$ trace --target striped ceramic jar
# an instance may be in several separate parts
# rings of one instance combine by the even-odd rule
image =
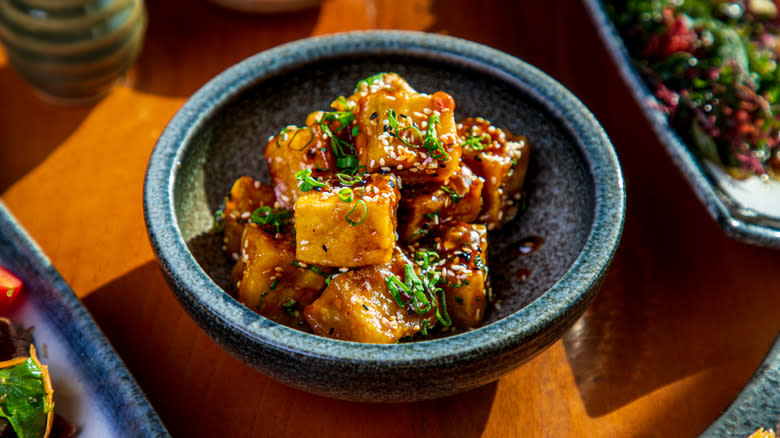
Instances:
[[[57,101],[73,103],[91,102],[102,97],[129,68],[140,52],[147,23],[146,9],[142,0],[0,0],[0,41],[4,45],[10,64],[41,93]]]

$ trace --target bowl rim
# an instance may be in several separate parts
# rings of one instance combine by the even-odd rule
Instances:
[[[575,96],[543,72],[517,58],[481,44],[453,37],[413,31],[358,31],[307,38],[282,45],[249,57],[216,76],[195,93],[177,112],[163,131],[150,157],[144,185],[144,216],[152,248],[178,299],[197,321],[197,313],[208,312],[228,333],[208,333],[219,341],[227,336],[242,336],[248,347],[271,348],[295,355],[367,365],[411,366],[469,362],[488,353],[514,349],[564,320],[569,309],[582,308],[592,299],[615,254],[622,232],[625,215],[625,188],[621,169],[613,147],[597,120]],[[539,297],[518,311],[488,325],[442,338],[397,344],[368,344],[329,339],[277,324],[252,311],[220,288],[197,263],[182,237],[175,214],[174,193],[177,170],[184,156],[184,148],[209,119],[237,96],[268,76],[320,60],[342,56],[384,53],[440,57],[479,69],[484,69],[526,92],[569,132],[594,180],[593,223],[583,246],[572,265],[559,280]],[[214,328],[214,320],[207,323]]]

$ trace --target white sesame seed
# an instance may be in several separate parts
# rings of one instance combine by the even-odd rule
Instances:
[[[310,242],[307,240],[302,240],[298,243],[303,246],[304,245],[306,245]]]
[[[424,108],[423,110],[424,114],[428,115],[432,113],[432,110],[429,108]]]
[[[238,261],[239,259],[239,254],[237,252],[233,252],[231,255],[231,257],[234,259],[232,260]]]
[[[259,181],[254,181],[254,183],[253,184],[255,189],[259,189],[261,184],[260,183]]]
[[[380,166],[384,166],[386,164],[384,158],[380,158],[379,161]]]
[[[343,273],[349,271],[349,268],[345,267],[341,267],[340,269],[339,267],[339,271]]]
[[[241,214],[241,219],[248,219],[251,215],[251,213],[247,211]]]

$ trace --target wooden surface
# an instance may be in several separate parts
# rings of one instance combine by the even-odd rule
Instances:
[[[705,212],[661,148],[619,78],[580,3],[562,0],[543,2],[500,0],[475,9],[477,2],[442,0],[328,0],[320,7],[278,16],[242,15],[191,0],[148,1],[150,24],[143,53],[127,79],[95,106],[76,108],[56,106],[39,99],[13,70],[0,49],[0,192],[5,203],[42,247],[91,312],[138,381],[174,437],[302,437],[388,437],[411,436],[446,437],[695,436],[717,417],[746,383],[780,330],[780,252],[746,245],[727,239]],[[605,126],[622,162],[628,189],[628,210],[623,242],[600,295],[570,333],[534,360],[492,384],[468,393],[431,402],[383,406],[330,400],[290,389],[250,369],[215,345],[179,307],[158,269],[146,235],[142,212],[142,187],[147,160],[161,131],[186,98],[217,73],[251,54],[300,37],[369,27],[434,31],[484,43],[522,58],[548,72],[578,95]]]

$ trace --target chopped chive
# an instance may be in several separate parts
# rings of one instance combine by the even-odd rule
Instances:
[[[349,225],[353,226],[357,226],[361,224],[367,219],[368,213],[366,202],[360,198],[355,204],[348,214],[347,214],[345,219]],[[359,204],[363,207],[363,214],[361,218],[357,221],[351,219],[352,214],[354,213]]]
[[[421,331],[420,331],[423,336],[427,336],[429,335],[428,330],[430,324],[428,320],[426,319],[427,320],[423,320],[421,327]]]
[[[489,134],[485,133],[480,136],[473,135],[466,137],[462,145],[468,147],[472,150],[477,151],[481,151],[487,148],[492,145],[492,138]]]
[[[298,312],[298,304],[296,300],[292,299],[290,299],[290,300],[282,304],[283,309],[290,315],[293,316],[297,316]]]
[[[356,84],[355,91],[359,91],[364,85],[367,87],[383,80],[386,72],[383,72],[370,76],[360,80]]]
[[[340,172],[335,175],[343,185],[351,186],[359,183],[362,181],[362,177],[359,175],[352,175]]]
[[[217,233],[219,233],[223,231],[226,225],[226,220],[224,211],[220,209],[215,212],[213,221],[212,230]]]
[[[275,227],[277,233],[280,232],[282,227],[290,224],[290,221],[292,217],[292,212],[286,209],[280,208],[274,209],[268,206],[260,206],[251,215],[250,220],[257,225],[271,225]]]
[[[440,186],[440,189],[445,192],[449,194],[455,204],[459,203],[459,202],[463,197],[458,194],[454,189],[449,188],[445,186]]]
[[[302,192],[306,192],[316,187],[321,188],[327,185],[315,178],[311,177],[312,171],[311,169],[302,169],[295,174],[295,176],[299,181],[298,187]]]
[[[462,297],[458,296],[454,297],[454,298],[457,303],[462,305],[464,301],[464,299]]]
[[[345,187],[345,188],[338,189],[337,194],[340,200],[344,202],[351,203],[355,197],[351,188]]]
[[[313,272],[319,275],[327,277],[329,275],[326,273],[318,267],[313,265],[308,265],[308,268]]]
[[[265,297],[269,294],[269,291],[267,291],[262,294],[259,302],[256,308],[257,308],[258,312],[260,309],[261,311],[264,304]]]

